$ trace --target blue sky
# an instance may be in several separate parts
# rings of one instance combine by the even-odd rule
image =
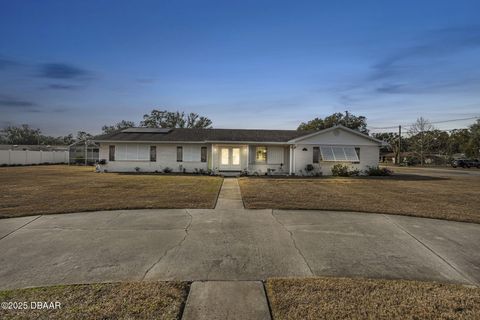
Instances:
[[[123,119],[138,121],[153,108],[196,112],[211,118],[216,128],[264,128],[295,129],[300,122],[346,110],[367,117],[369,125],[377,127],[411,123],[420,115],[433,121],[480,116],[480,1],[263,1],[65,1],[0,1],[0,125],[27,123],[40,128],[46,133],[58,135],[81,130],[99,132],[102,124],[111,124]],[[440,125],[446,128],[465,126],[474,120]]]

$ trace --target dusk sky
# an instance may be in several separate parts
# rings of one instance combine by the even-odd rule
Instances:
[[[480,116],[480,1],[289,1],[92,1],[18,1],[0,0],[0,127],[28,123],[48,134],[61,135],[82,130],[99,134],[102,124],[112,124],[123,119],[139,122],[144,114],[155,108],[199,113],[212,119],[215,128],[258,128],[295,129],[300,122],[346,110],[367,117],[369,126],[378,127],[412,123],[419,115],[433,121]],[[441,128],[462,127],[474,122],[468,121],[437,125]]]

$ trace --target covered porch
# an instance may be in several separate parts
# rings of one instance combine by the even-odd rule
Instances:
[[[211,169],[217,173],[238,174],[242,173],[252,175],[263,175],[267,174],[272,175],[278,174],[283,175],[291,173],[290,158],[291,153],[289,145],[281,144],[235,144],[212,144],[211,153]]]

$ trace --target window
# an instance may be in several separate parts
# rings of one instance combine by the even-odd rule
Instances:
[[[319,163],[320,149],[319,147],[313,147],[313,163]]]
[[[149,161],[150,157],[150,146],[143,144],[119,144],[115,146],[116,155],[115,159],[121,161]]]
[[[201,147],[201,162],[207,162],[207,147]]]
[[[110,145],[109,148],[109,161],[115,161],[115,145]]]
[[[181,146],[177,146],[177,162],[182,162],[183,160],[183,147]]]
[[[152,162],[156,162],[156,156],[157,158],[156,151],[156,146],[150,146],[150,161]]]
[[[256,162],[266,162],[267,160],[267,147],[256,147]]]
[[[356,150],[355,151],[359,160],[360,160],[360,148],[358,147],[354,149]]]
[[[356,151],[354,147],[327,146],[320,146],[320,150],[323,161],[337,161],[354,162],[358,162],[359,158]]]
[[[200,162],[201,160],[201,147],[197,145],[184,145],[182,148],[182,161],[185,162]]]

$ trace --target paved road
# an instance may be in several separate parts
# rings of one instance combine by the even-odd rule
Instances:
[[[443,177],[480,177],[480,169],[474,168],[467,169],[447,167],[390,167],[395,173],[406,174],[413,174],[426,176]]]
[[[178,210],[134,210],[82,213],[16,218],[0,220],[0,288],[14,288],[45,285],[134,280],[260,280],[274,276],[304,276],[319,275],[417,279],[476,284],[480,284],[480,224],[474,224],[377,214],[318,211],[247,210],[243,209]]]

